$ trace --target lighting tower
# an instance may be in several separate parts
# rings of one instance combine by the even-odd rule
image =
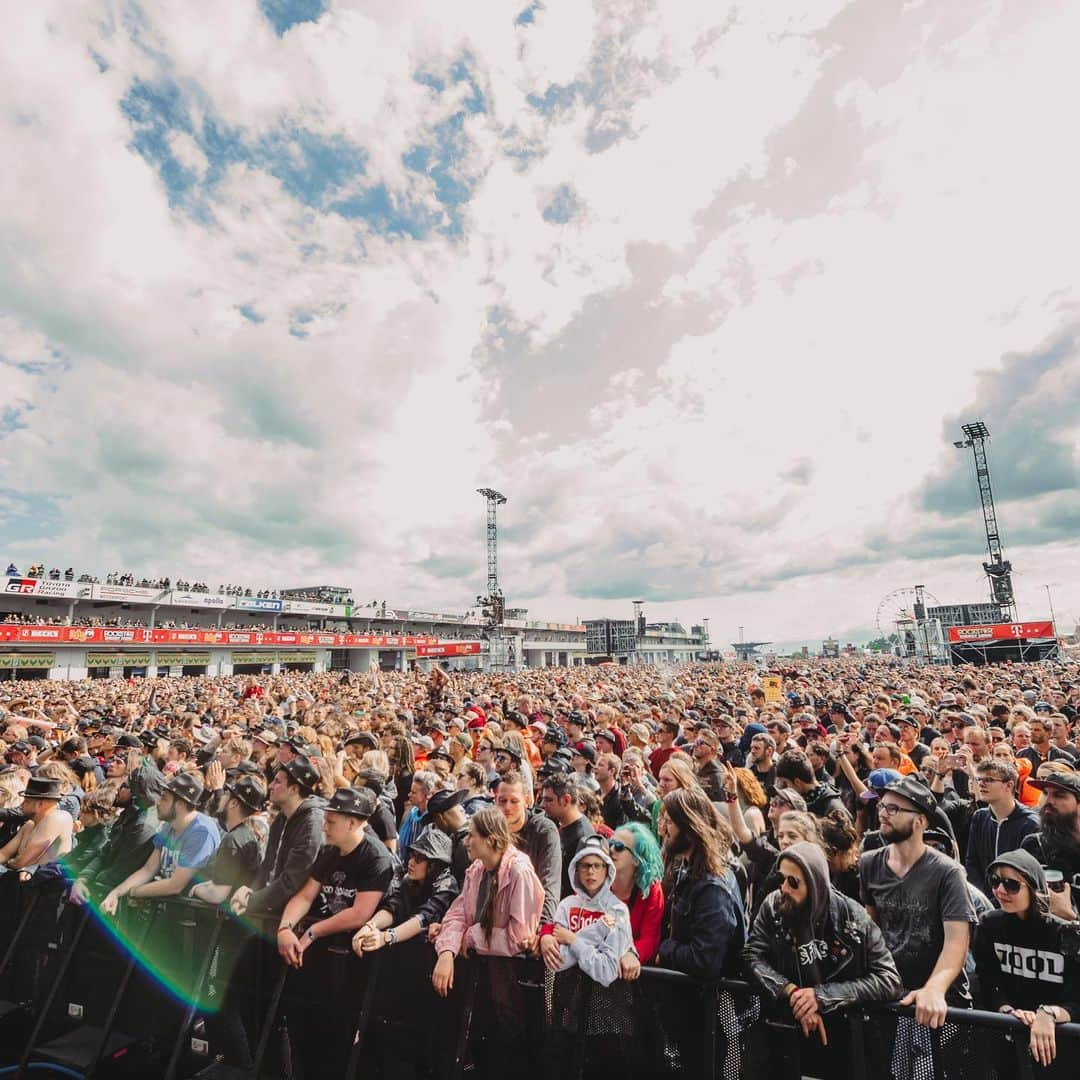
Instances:
[[[487,551],[487,596],[476,598],[482,608],[490,626],[498,626],[504,621],[505,607],[505,599],[498,583],[497,550],[497,507],[507,502],[506,496],[490,488],[476,489],[486,499],[487,511],[486,545]]]
[[[986,452],[986,443],[990,436],[989,430],[982,420],[962,425],[965,440],[953,442],[955,447],[961,449],[971,448],[973,452],[990,559],[982,565],[989,581],[992,600],[1000,609],[1001,622],[1013,622],[1017,619],[1016,607],[1011,578],[1011,563],[1004,559],[994,504]]]

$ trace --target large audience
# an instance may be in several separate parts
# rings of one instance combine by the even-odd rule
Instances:
[[[972,1034],[953,1011],[975,1007],[1009,1016],[1036,1075],[1074,1075],[1076,1042],[1059,1027],[1080,1018],[1080,667],[1073,663],[942,669],[852,658],[782,664],[769,672],[734,664],[546,669],[513,673],[331,673],[138,681],[0,684],[0,864],[24,887],[59,881],[70,906],[92,902],[110,920],[126,905],[183,895],[245,919],[268,919],[280,959],[319,1001],[319,956],[349,949],[356,964],[389,949],[415,983],[400,1008],[409,1016],[459,998],[465,957],[489,958],[477,1016],[490,1019],[470,1050],[480,1074],[514,1060],[527,1075],[537,1034],[527,1021],[529,986],[547,987],[547,1013],[569,1025],[585,983],[592,988],[591,1054],[625,1076],[646,1068],[629,1051],[644,1035],[626,1021],[634,987],[655,967],[702,980],[745,979],[755,995],[741,1031],[720,1023],[716,1050],[730,1076],[748,1032],[768,1032],[763,1052],[776,1076],[794,1044],[807,1076],[849,1076],[852,1007],[902,1006],[878,1015],[873,1075],[972,1075]],[[354,1033],[338,1012],[295,1005],[287,1017],[291,1064],[301,1076],[343,1076]],[[254,1039],[240,1011],[225,1009],[214,1033],[226,1062],[250,1069]],[[655,1027],[671,1035],[687,1018],[656,1014]]]

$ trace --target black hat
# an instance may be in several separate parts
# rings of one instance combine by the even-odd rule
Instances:
[[[262,771],[257,764],[249,759],[242,760],[232,769],[227,770],[226,775],[231,776],[240,774],[261,775]]]
[[[1044,790],[1049,786],[1054,786],[1069,792],[1080,799],[1080,774],[1075,772],[1053,771],[1041,778],[1027,780],[1027,784],[1039,790]]]
[[[289,737],[288,739],[284,740],[284,744],[292,748],[295,753],[305,756],[311,756],[309,747],[305,739],[298,734]]]
[[[136,735],[126,732],[117,738],[117,747],[134,748],[138,748],[142,746],[140,739]]]
[[[38,735],[29,735],[27,740],[36,750],[41,751],[45,750],[48,745],[47,741],[42,737]]]
[[[358,786],[362,786],[368,788],[378,796],[383,793],[385,785],[385,781],[382,773],[378,769],[365,768],[359,770],[356,775],[354,783]]]
[[[326,811],[342,814],[367,820],[371,817],[377,807],[377,797],[370,789],[350,787],[336,790],[326,807]]]
[[[596,749],[594,744],[586,741],[579,741],[573,745],[573,754],[583,756],[589,763],[595,763],[596,759]]]
[[[909,726],[918,729],[920,729],[922,725],[914,716],[905,714],[896,718],[899,725],[902,726]]]
[[[912,803],[930,820],[934,817],[937,807],[937,799],[926,785],[907,775],[891,783],[884,789],[884,793],[893,793]]]
[[[1015,849],[997,856],[988,867],[988,873],[998,866],[1005,866],[1011,868],[1024,877],[1032,891],[1039,894],[1045,894],[1048,890],[1045,870],[1032,854],[1022,849]]]
[[[443,813],[452,808],[461,804],[467,797],[467,792],[461,790],[450,792],[451,791],[440,790],[432,794],[428,801],[427,811],[420,821],[421,826],[430,823],[433,815]]]
[[[453,762],[452,758],[448,750],[441,746],[439,746],[428,753],[427,758],[428,761],[438,758]],[[509,748],[504,747],[503,749],[509,752]]]
[[[505,744],[495,748],[494,754],[505,753],[520,763],[522,760],[522,753],[516,746],[509,744]]]
[[[292,783],[298,785],[305,794],[310,794],[316,789],[321,779],[319,771],[306,756],[300,755],[286,764],[280,764],[276,767],[285,772]]]
[[[344,740],[344,746],[355,745],[364,745],[368,746],[372,749],[378,749],[378,741],[374,733],[370,731],[358,731],[350,734]]]
[[[576,724],[579,726],[584,727],[587,723],[587,718],[580,710],[572,710],[567,716],[567,722]]]
[[[138,737],[142,745],[151,750],[157,748],[158,737],[154,732],[148,729],[145,729],[139,733]]]
[[[165,786],[164,790],[194,807],[198,805],[203,795],[203,784],[195,774],[190,772],[183,772],[175,775]]]
[[[9,748],[9,752],[16,752],[24,754],[30,754],[34,748],[28,740],[20,739],[13,743]]]
[[[225,790],[231,795],[253,811],[258,812],[264,809],[266,801],[266,786],[259,777],[248,775],[244,775],[225,785]]]
[[[32,777],[28,780],[26,789],[20,793],[23,798],[55,800],[60,800],[63,796],[61,789],[63,781],[56,779],[44,779]]]

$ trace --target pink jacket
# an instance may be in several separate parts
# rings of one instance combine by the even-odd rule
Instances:
[[[510,848],[503,857],[498,871],[494,912],[494,924],[489,942],[477,921],[477,906],[484,867],[479,860],[474,861],[466,871],[462,890],[448,909],[435,945],[437,953],[449,950],[456,955],[468,950],[484,955],[511,957],[519,954],[526,943],[537,931],[545,897],[544,889],[527,855],[516,848]]]

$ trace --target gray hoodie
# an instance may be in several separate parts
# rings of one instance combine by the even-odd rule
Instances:
[[[628,907],[611,892],[616,870],[601,837],[593,836],[583,840],[570,864],[569,877],[575,891],[560,902],[553,925],[567,927],[577,934],[572,945],[560,945],[562,960],[559,970],[566,970],[576,965],[589,977],[606,988],[619,978],[621,957],[634,948]],[[594,897],[589,897],[580,888],[577,878],[577,863],[586,856],[600,857],[608,868],[604,883]],[[611,926],[605,916],[614,922]]]

